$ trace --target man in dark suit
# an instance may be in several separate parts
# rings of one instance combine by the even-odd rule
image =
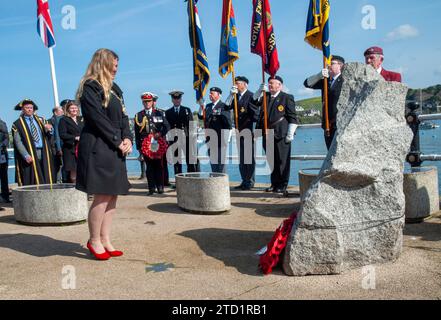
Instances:
[[[216,87],[211,87],[209,96],[211,103],[206,106],[205,111],[205,123],[204,125],[206,129],[212,129],[216,136],[217,137],[213,137],[208,134],[206,141],[209,145],[209,151],[211,166],[213,172],[224,173],[226,172],[226,152],[230,137],[232,127],[231,114],[226,108],[225,104],[221,100],[222,89]],[[203,120],[203,106],[201,105],[198,115],[199,119]],[[210,141],[211,138],[215,138],[216,141]],[[217,156],[215,155],[213,151],[217,152]],[[212,149],[216,147],[216,151]]]
[[[391,71],[385,70],[382,66],[384,59],[383,49],[379,47],[374,47],[369,48],[364,52],[365,62],[373,67],[377,72],[381,74],[386,81],[402,82],[402,78],[400,73],[393,72]]]
[[[174,156],[177,161],[174,165],[174,173],[177,174],[182,173],[182,160],[177,157],[184,152],[187,166],[187,172],[196,172],[200,171],[194,146],[190,149],[190,122],[193,121],[193,115],[190,108],[181,105],[183,92],[175,90],[169,93],[172,100],[173,106],[165,112],[166,117],[172,131],[170,132],[169,143],[170,147],[178,142],[176,151],[174,152]],[[183,141],[179,140],[185,137]],[[185,146],[182,144],[185,143]]]
[[[324,77],[328,78],[328,114],[330,134],[329,136],[325,133],[324,135],[326,144],[328,151],[332,142],[337,129],[336,123],[337,113],[337,104],[340,94],[343,82],[341,75],[341,72],[345,62],[344,58],[333,54],[331,61],[331,65],[327,68],[323,69],[319,74],[307,78],[304,82],[304,86],[308,88],[322,90],[322,101],[324,101],[323,94],[324,96]],[[322,113],[322,128],[325,129],[325,115],[324,104],[323,102]]]
[[[9,145],[9,135],[6,122],[0,119],[0,170],[1,190],[1,194],[2,202],[6,203],[10,203],[9,193],[8,176],[8,154],[7,149]]]
[[[141,153],[143,141],[148,138],[151,133],[152,133],[155,140],[163,139],[165,143],[165,136],[169,129],[168,123],[163,112],[154,108],[153,94],[147,92],[140,95],[143,103],[144,109],[135,115],[135,127],[134,125],[136,148]],[[156,158],[150,158],[144,154],[144,157],[146,165],[146,171],[149,193],[151,195],[155,192],[155,188],[160,195],[164,192],[165,174],[164,162],[165,152],[162,157],[158,159]]]
[[[237,142],[237,144],[239,155],[239,169],[242,181],[240,185],[235,187],[235,189],[249,190],[254,187],[255,179],[255,144],[253,135],[254,127],[258,114],[258,107],[253,102],[253,92],[248,91],[249,80],[243,76],[238,76],[235,80],[235,85],[231,90],[230,95],[226,101],[226,110],[232,110],[233,115],[235,111],[236,99],[237,96],[238,129],[240,138]]]
[[[291,143],[294,137],[298,122],[296,115],[294,98],[292,95],[282,92],[283,86],[283,79],[279,76],[269,78],[269,92],[265,84],[262,84],[253,97],[255,101],[261,108],[259,119],[256,128],[259,129],[264,129],[264,115],[262,94],[265,92],[267,99],[268,130],[274,130],[274,156],[273,167],[271,175],[271,186],[264,191],[280,193],[286,196],[288,195],[287,188],[289,180],[290,172]],[[263,145],[268,158],[268,156],[272,141],[267,141],[265,131],[263,134]]]

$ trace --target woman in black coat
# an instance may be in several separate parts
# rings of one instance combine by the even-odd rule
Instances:
[[[127,176],[126,163],[126,157],[132,150],[132,137],[130,132],[128,118],[126,114],[121,89],[113,82],[118,68],[118,57],[113,51],[106,49],[99,49],[94,55],[80,84],[77,95],[84,119],[84,125],[79,144],[76,188],[87,193],[95,195],[90,209],[88,221],[90,236],[87,246],[91,253],[99,260],[105,260],[115,256],[121,256],[122,252],[114,249],[110,240],[110,232],[113,214],[116,207],[117,196],[127,194],[130,186]]]
[[[58,127],[59,134],[62,141],[63,167],[65,171],[69,174],[69,178],[71,183],[76,183],[76,171],[77,167],[76,150],[78,144],[80,140],[80,135],[84,125],[83,120],[79,115],[79,109],[77,105],[74,101],[69,101],[66,105],[64,110],[65,114],[60,120]]]

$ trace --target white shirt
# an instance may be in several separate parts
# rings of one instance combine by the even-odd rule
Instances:
[[[270,96],[272,97],[270,98],[276,98],[279,94],[281,91],[279,91],[275,94]]]
[[[377,70],[377,71],[380,75],[383,68],[380,66]]]
[[[241,99],[248,90],[249,89],[246,89],[242,92],[238,92],[238,95],[240,95],[240,99],[239,100]]]
[[[333,77],[331,81],[331,88],[333,86],[335,82],[341,74],[340,72],[339,74]]]
[[[212,109],[214,109],[219,102],[221,100],[219,99],[213,103],[213,105]]]

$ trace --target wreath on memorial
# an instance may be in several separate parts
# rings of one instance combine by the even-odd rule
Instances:
[[[157,139],[155,138],[153,133],[151,133],[143,140],[142,144],[141,151],[142,154],[150,159],[162,159],[167,150],[168,145],[164,137],[160,137]]]
[[[264,274],[266,275],[271,273],[273,268],[278,265],[281,256],[285,248],[293,226],[298,214],[297,212],[294,212],[289,218],[284,220],[281,224],[276,230],[271,240],[268,244],[265,253],[261,255],[260,259],[259,266]]]

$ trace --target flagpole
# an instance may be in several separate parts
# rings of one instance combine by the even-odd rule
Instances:
[[[235,120],[236,130],[239,130],[238,117],[238,104],[237,93],[235,93],[234,96],[234,104]],[[235,84],[235,72],[233,67],[232,73],[232,77],[233,87]]]
[[[326,77],[324,77],[324,88],[323,86],[324,92],[323,90],[324,99],[323,104],[324,102],[324,115],[323,115],[325,118],[325,131],[326,137],[330,137],[330,129],[329,118],[328,99],[328,78]],[[323,64],[324,68],[327,68],[328,66],[327,61],[325,55],[323,58]]]
[[[59,106],[59,99],[57,83],[55,68],[54,58],[53,53],[53,47],[49,47],[51,48],[48,48],[49,52],[50,63],[51,71],[52,84],[53,88],[54,100],[54,107],[57,106]]]
[[[195,22],[194,2],[194,0],[189,0],[188,3],[189,6],[191,6],[191,10],[192,28],[193,45],[193,49],[194,67],[195,67],[197,62],[196,45],[195,25],[196,21]],[[205,106],[203,106],[201,105],[203,113],[203,123],[205,129],[206,118],[206,115]],[[200,84],[199,91],[202,94],[202,88]],[[201,97],[203,99],[202,95]],[[190,3],[191,1],[191,5]]]
[[[267,42],[266,44],[267,30],[266,12],[265,1],[267,0],[262,0],[262,23],[264,35],[263,39],[264,47],[264,55],[262,58],[262,83],[265,84],[265,68],[267,56],[266,57],[267,49]],[[267,133],[268,125],[267,104],[267,97],[266,92],[264,92],[263,97],[264,119],[264,126],[265,136]]]

